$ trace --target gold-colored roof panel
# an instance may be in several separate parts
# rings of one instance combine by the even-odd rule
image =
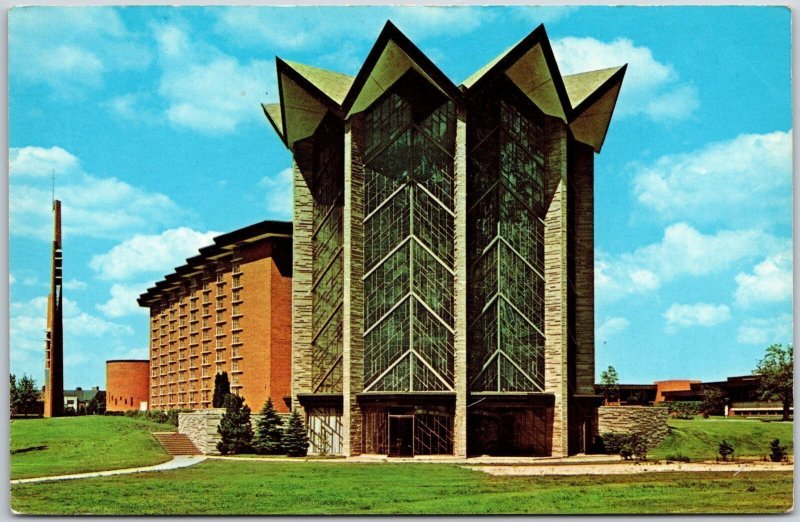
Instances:
[[[354,77],[340,73],[319,68],[291,61],[284,61],[284,62],[339,105],[342,104],[354,81]]]
[[[503,73],[544,113],[560,119],[570,127],[576,139],[593,147],[598,153],[605,139],[625,71],[626,66],[561,76],[543,24],[539,26],[527,36],[496,57],[471,76],[458,88],[405,36],[391,22],[387,22],[356,77],[293,62],[277,59],[280,94],[280,105],[263,105],[264,112],[290,150],[297,141],[311,136],[329,110],[342,119],[364,111],[409,70],[414,70],[449,98],[459,102],[486,79]]]
[[[563,77],[565,87],[573,109],[577,107],[598,89],[616,73],[622,69],[622,67],[613,67],[605,69],[591,71],[569,75]]]
[[[574,120],[569,125],[575,139],[592,146],[596,152],[600,152],[606,136],[620,90],[621,86],[621,77],[620,80],[612,85],[609,90],[587,108]]]

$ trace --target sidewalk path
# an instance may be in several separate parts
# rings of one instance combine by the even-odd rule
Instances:
[[[18,484],[31,483],[62,480],[81,479],[86,478],[99,477],[155,471],[160,471],[176,469],[187,467],[201,462],[205,460],[206,456],[176,456],[173,459],[163,463],[151,466],[134,468],[127,468],[112,470],[63,475],[40,477],[11,480],[11,485]]]

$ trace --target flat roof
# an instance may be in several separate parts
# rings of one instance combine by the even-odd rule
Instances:
[[[269,238],[282,239],[292,239],[293,225],[291,221],[266,220],[226,233],[222,234],[213,238],[214,244],[199,248],[199,254],[186,259],[186,264],[176,267],[173,273],[167,275],[160,281],[139,296],[137,300],[138,304],[143,307],[149,307],[149,303],[158,299],[163,292],[175,289],[181,285],[186,278],[201,272],[205,266],[214,260],[229,254],[235,247],[244,243],[251,243]]]

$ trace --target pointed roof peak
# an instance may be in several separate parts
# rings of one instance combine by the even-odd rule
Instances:
[[[607,68],[566,75],[563,78],[572,108],[575,109],[593,93],[616,74],[627,68],[627,64],[620,66]]]
[[[354,80],[354,77],[341,73],[292,61],[276,58],[299,74],[332,100],[341,106],[342,103]]]

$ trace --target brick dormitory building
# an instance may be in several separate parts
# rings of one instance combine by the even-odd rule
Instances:
[[[308,429],[311,453],[407,455],[563,455],[585,452],[597,430],[597,409],[604,399],[594,391],[594,156],[603,146],[626,66],[561,76],[543,25],[457,86],[391,23],[387,24],[355,77],[277,59],[279,103],[262,106],[264,113],[293,158],[293,223],[264,222],[222,236],[138,299],[151,312],[150,408],[210,408],[215,374],[226,370],[232,377],[232,388],[257,410],[269,395],[284,412],[287,405],[301,413]]]
[[[199,253],[139,297],[138,304],[150,309],[150,370],[149,409],[206,409],[211,407],[215,375],[224,371],[229,375],[231,390],[243,396],[252,410],[259,410],[268,397],[272,397],[279,411],[289,411],[282,398],[290,394],[291,310],[291,251],[292,224],[288,222],[265,221],[214,238],[214,244],[200,249]]]

